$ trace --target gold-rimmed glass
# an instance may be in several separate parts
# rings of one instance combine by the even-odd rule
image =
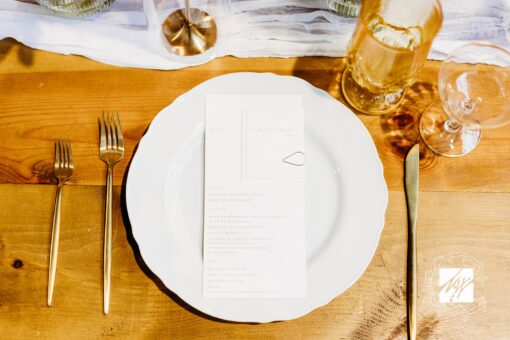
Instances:
[[[358,22],[348,47],[347,66],[342,78],[342,90],[345,97],[352,107],[361,112],[371,114],[382,114],[394,109],[400,102],[407,88],[415,82],[426,59],[433,39],[441,27],[443,17],[441,6],[438,0],[371,0],[363,1]]]

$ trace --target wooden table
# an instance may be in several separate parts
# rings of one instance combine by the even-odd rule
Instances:
[[[384,166],[389,195],[385,227],[376,253],[366,272],[350,289],[327,305],[293,321],[254,325],[219,322],[194,311],[169,291],[146,267],[119,207],[125,171],[135,148],[154,116],[179,95],[206,80],[221,74],[243,71],[269,72],[300,77],[343,101],[338,86],[344,60],[331,58],[251,59],[221,58],[203,66],[169,72],[112,67],[75,56],[65,56],[32,50],[9,39],[0,42],[0,216],[0,338],[92,338],[114,336],[125,338],[220,339],[405,339],[405,320],[406,209],[403,188],[403,156],[418,137],[416,124],[420,113],[437,95],[434,91],[439,62],[427,62],[422,78],[408,93],[402,106],[394,113],[380,117],[363,115],[358,116],[370,131]],[[418,331],[421,339],[509,339],[510,329],[510,127],[484,131],[481,143],[471,154],[459,159],[436,157],[422,147],[419,219],[418,223],[419,273]],[[115,172],[112,310],[108,316],[102,315],[102,250],[105,168],[98,156],[98,114],[103,110],[117,110],[121,112],[127,145],[126,159],[118,165]],[[64,190],[60,251],[53,309],[46,307],[48,257],[55,183],[52,177],[53,141],[62,137],[71,138],[75,157],[75,175]],[[438,272],[441,267],[474,268],[474,303],[439,304]]]

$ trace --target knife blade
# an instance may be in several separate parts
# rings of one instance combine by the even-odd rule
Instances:
[[[416,238],[416,226],[418,206],[419,172],[419,144],[415,144],[406,156],[405,165],[405,187],[408,218],[408,240],[407,263],[407,320],[408,340],[416,340],[416,315],[417,293],[417,261]]]

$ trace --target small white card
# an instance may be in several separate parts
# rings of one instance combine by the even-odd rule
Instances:
[[[204,296],[210,298],[293,298],[306,296],[306,266],[304,216],[304,117],[301,97],[297,95],[207,95],[206,107],[204,230],[204,257],[203,290]]]

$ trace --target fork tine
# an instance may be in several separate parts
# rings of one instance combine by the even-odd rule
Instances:
[[[102,113],[102,116],[99,117],[100,131],[100,147],[101,149],[106,148],[106,131],[104,117],[104,110]]]
[[[117,132],[114,123],[114,114],[111,112],[109,116],[109,121],[111,134],[112,142],[112,147],[113,149],[117,149]]]
[[[64,168],[66,167],[65,163],[66,161],[66,157],[65,153],[64,144],[62,139],[59,140],[60,156],[60,168]]]
[[[107,131],[107,149],[111,149],[112,145],[112,137],[111,133],[112,133],[111,129],[110,120],[110,112],[106,110],[105,123]]]
[[[55,143],[55,158],[54,167],[56,168],[60,168],[60,144],[59,146],[60,141],[58,139]]]
[[[106,128],[106,148],[109,149],[110,149],[112,144],[111,137],[111,131],[109,123],[109,112],[107,112],[105,113],[107,114],[103,113],[103,118]]]
[[[64,163],[65,168],[70,168],[69,151],[69,143],[67,139],[65,140],[63,140],[64,153],[65,157],[64,156],[65,161],[65,165]]]
[[[62,156],[62,168],[66,169],[67,167],[68,169],[68,161],[67,148],[65,142],[65,140],[61,140]]]
[[[68,159],[69,167],[72,168],[73,168],[73,163],[72,150],[71,145],[69,140],[66,140],[68,155]]]
[[[124,141],[121,127],[120,122],[119,114],[120,113],[116,112],[115,127],[116,127],[118,142],[119,148],[123,150],[124,148]]]
[[[108,114],[108,124],[110,135],[110,149],[115,149],[116,147],[115,132],[112,125],[112,114],[110,111]]]
[[[103,114],[104,126],[105,124],[106,130],[106,148],[109,149],[110,147],[110,130],[108,124],[108,111],[105,111]]]

